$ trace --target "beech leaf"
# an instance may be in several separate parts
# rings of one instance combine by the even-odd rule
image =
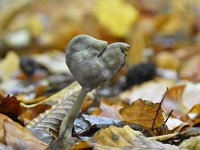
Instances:
[[[147,128],[157,128],[162,126],[164,122],[164,119],[162,114],[163,112],[162,108],[158,108],[160,107],[160,103],[152,103],[152,102],[140,99],[138,99],[138,100],[134,102],[130,105],[119,110],[121,117],[122,120],[127,122],[137,124]]]

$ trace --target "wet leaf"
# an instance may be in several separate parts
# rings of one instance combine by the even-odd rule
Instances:
[[[121,119],[124,121],[140,125],[150,129],[150,128],[155,129],[153,128],[158,128],[162,126],[164,122],[163,113],[162,115],[163,111],[161,107],[160,109],[160,103],[155,103],[155,104],[149,101],[144,100],[140,99],[138,99],[138,100],[134,102],[129,106],[123,108],[119,110],[121,117]]]

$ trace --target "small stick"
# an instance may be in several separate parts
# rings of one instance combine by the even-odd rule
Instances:
[[[164,142],[168,142],[174,140],[178,140],[183,141],[181,140],[187,139],[191,137],[198,136],[200,136],[200,131],[195,131],[197,132],[193,131],[185,131],[183,132],[170,134],[159,136],[154,137],[150,137],[147,139],[154,140]]]
[[[153,121],[152,125],[152,129],[151,127],[152,131],[154,128],[154,124],[156,120],[158,113],[164,100],[167,94],[168,90],[168,87],[162,98],[158,108],[156,112],[156,114]]]
[[[171,115],[174,110],[171,110],[166,119],[164,123],[164,125],[165,125]]]

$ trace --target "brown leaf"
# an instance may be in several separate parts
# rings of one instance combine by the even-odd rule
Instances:
[[[30,150],[45,150],[43,149],[47,148],[47,144],[46,144],[41,141],[37,139],[29,133],[24,132],[24,130],[21,130],[14,125],[13,123],[6,121],[4,123],[5,139],[6,143],[11,146],[15,149],[25,150],[29,149]]]
[[[14,120],[17,120],[18,116],[22,113],[23,109],[20,105],[20,100],[19,102],[15,96],[9,96],[9,95],[5,97],[4,96],[0,96],[0,113],[4,114],[8,116]]]
[[[157,128],[162,126],[164,122],[164,119],[162,114],[163,112],[162,108],[160,108],[160,103],[152,103],[152,102],[140,99],[138,99],[138,100],[134,102],[129,106],[123,108],[119,110],[121,117],[121,119],[124,121],[136,124],[143,126],[147,128]],[[154,120],[155,118],[155,122]]]
[[[170,149],[174,150],[178,150],[179,149],[175,146],[174,146],[167,144],[163,144],[159,142],[155,141],[152,141],[144,137],[140,132],[132,130],[129,126],[128,127],[127,125],[122,128],[114,127],[116,126],[111,126],[108,128],[102,129],[96,133],[95,134],[93,137],[94,141],[95,139],[94,148],[99,150],[108,149],[116,149],[120,150],[129,149],[151,149],[166,150]]]
[[[19,124],[13,121],[9,118],[6,116],[2,114],[0,114],[0,139],[1,143],[8,144],[6,145],[14,149],[27,150],[27,149],[32,150],[36,149],[39,150],[45,149],[47,146],[47,145],[34,137],[27,129],[23,127]]]

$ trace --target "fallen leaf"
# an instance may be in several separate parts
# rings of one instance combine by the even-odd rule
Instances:
[[[173,130],[178,127],[182,125],[183,123],[184,122],[179,119],[174,117],[170,117],[170,119],[169,117],[166,123],[167,126],[169,130]]]
[[[163,79],[159,80],[155,80],[146,82],[137,86],[135,86],[130,90],[128,90],[124,92],[119,95],[120,99],[126,99],[131,103],[135,101],[140,98],[143,99],[151,101],[155,103],[160,102],[163,96],[163,93],[165,93],[166,89],[172,87],[174,83],[174,81],[172,80]]]
[[[180,104],[182,107],[182,111],[186,113],[187,112],[191,109],[192,109],[193,106],[200,103],[200,84],[198,83],[195,84],[190,82],[187,82],[182,95],[182,100],[181,98]]]
[[[119,119],[120,121],[120,117],[119,110],[124,107],[128,105],[128,104],[124,102],[119,100],[120,99],[116,100],[112,100],[112,101],[108,99],[104,99],[104,97],[101,101],[100,107],[101,111],[99,115],[98,116],[106,117],[115,119]]]
[[[13,123],[6,121],[4,123],[5,139],[6,143],[11,146],[15,149],[25,150],[29,149],[30,150],[35,150],[35,149],[39,150],[43,150],[47,148],[47,144],[46,144],[41,141],[40,141],[30,134],[26,133],[22,130],[19,130]]]
[[[47,146],[47,144],[46,144],[41,141],[37,139],[32,135],[30,131],[23,127],[19,124],[13,121],[9,118],[6,116],[2,114],[0,114],[0,141],[7,146],[8,146],[14,149],[27,150],[27,149],[32,150],[36,149],[41,150],[45,149]]]
[[[133,130],[128,126],[127,125],[122,128],[118,128],[114,126],[110,126],[109,128],[101,129],[100,131],[96,132],[93,138],[95,140],[94,147],[97,149],[112,149],[119,148],[119,150],[128,149],[161,149],[166,150],[170,149],[174,150],[178,150],[179,149],[175,146],[167,144],[163,144],[159,142],[155,141],[152,141],[144,137],[140,132]]]
[[[0,96],[0,113],[4,114],[8,116],[14,120],[17,120],[18,116],[22,113],[23,109],[20,105],[20,100],[19,102],[15,96],[9,96],[9,95],[5,97],[4,96]]]
[[[138,100],[134,102],[130,105],[119,110],[121,117],[122,120],[127,122],[137,124],[145,127],[150,129],[150,128],[152,129],[161,127],[164,123],[163,112],[162,108],[160,107],[160,103],[155,103],[155,104],[149,101],[144,100],[140,99],[138,99]]]

